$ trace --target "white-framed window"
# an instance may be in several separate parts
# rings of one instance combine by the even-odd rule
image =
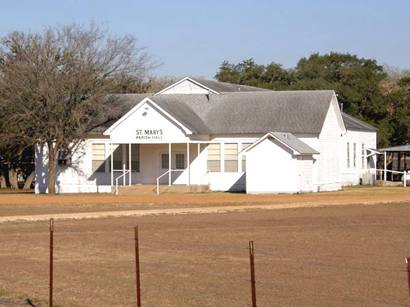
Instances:
[[[175,168],[179,170],[184,169],[185,169],[185,154],[181,153],[176,153],[175,156]]]
[[[242,165],[242,172],[245,172],[246,170],[246,157],[243,153],[242,155],[241,161]],[[241,148],[242,152],[253,143],[242,143]]]
[[[161,169],[168,169],[169,167],[169,155],[168,153],[164,153],[162,154],[161,155]]]
[[[356,143],[353,143],[353,167],[356,168],[356,157],[357,159],[356,150]]]
[[[236,143],[225,143],[224,146],[224,171],[227,172],[238,172],[238,144]]]
[[[350,168],[350,145],[348,141],[347,144],[346,150],[347,160],[347,168]]]
[[[113,146],[112,151],[113,149],[113,169],[116,170],[122,170],[123,168],[123,148],[122,144],[117,144],[115,145],[111,145]]]
[[[208,145],[207,150],[208,157],[207,158],[207,167],[209,172],[220,172],[221,170],[221,160],[220,162],[221,154],[221,144],[217,143],[213,143]]]
[[[105,144],[103,143],[93,143],[92,146],[92,172],[104,172],[106,171],[105,164]]]

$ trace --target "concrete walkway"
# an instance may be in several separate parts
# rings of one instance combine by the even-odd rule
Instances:
[[[310,208],[330,206],[349,205],[355,205],[355,204],[343,202],[334,202],[330,204],[318,203],[298,203],[276,204],[244,205],[236,205],[220,206],[206,207],[184,208],[147,209],[135,210],[113,211],[88,212],[72,213],[43,214],[39,215],[31,215],[9,216],[0,217],[0,223],[13,222],[27,222],[46,221],[52,218],[56,220],[72,220],[91,219],[115,217],[136,217],[162,215],[202,214],[208,214],[249,211],[254,210],[274,210],[281,209],[304,208]],[[401,203],[396,201],[368,201],[368,202],[356,204],[357,205],[370,205],[394,203]]]

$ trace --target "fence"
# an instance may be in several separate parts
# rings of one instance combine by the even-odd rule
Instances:
[[[49,289],[49,307],[53,307],[53,303],[54,275],[54,221],[51,217],[49,225]],[[135,226],[134,230],[135,250],[135,274],[136,296],[136,306],[141,307],[141,283],[140,262],[139,237],[138,226]],[[257,307],[256,302],[256,285],[255,262],[254,264],[255,255],[254,242],[249,240],[249,253],[250,275],[250,279],[251,297],[252,307]],[[35,306],[32,302],[28,300],[31,306]]]
[[[233,248],[244,254],[247,249],[249,253],[250,284],[249,287],[249,301],[252,302],[252,306],[256,306],[256,301],[257,287],[255,271],[255,255],[254,242],[250,240],[247,248],[244,246],[232,246],[229,248]],[[369,271],[386,272],[396,272],[403,277],[405,276],[403,272],[408,273],[409,289],[410,292],[410,266],[408,259],[407,257],[407,270],[388,267],[376,267],[360,264],[347,265],[342,262],[337,265],[338,269],[353,271],[357,271],[361,274],[365,274]],[[134,229],[134,235],[135,259],[130,258],[135,262],[135,301],[137,306],[141,306],[141,287],[140,264],[140,244],[138,228],[137,225]],[[54,253],[54,224],[52,219],[50,220],[49,231],[50,238],[49,245],[50,264],[49,287],[49,306],[53,306],[53,291]],[[327,264],[313,259],[304,259],[303,262],[306,267],[321,269],[329,267],[334,265]],[[277,258],[277,254],[267,252],[267,250],[260,250],[258,253],[259,259],[267,257],[273,257]],[[212,248],[216,246],[210,242],[198,242],[197,245],[193,251],[199,248]],[[226,277],[223,271],[217,273],[211,273],[222,277]],[[152,249],[143,246],[141,251]],[[171,240],[171,242],[177,246],[181,242],[176,242]],[[295,273],[289,272],[289,277]],[[276,282],[272,280],[272,285]],[[334,256],[339,260],[341,258]],[[168,263],[173,264],[170,260]],[[130,228],[130,234],[132,229]],[[262,286],[264,283],[262,280]],[[57,246],[59,245],[57,241]],[[58,261],[56,265],[58,266]]]

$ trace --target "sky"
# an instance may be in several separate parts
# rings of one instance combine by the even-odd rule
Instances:
[[[154,75],[179,77],[186,76],[213,78],[223,60],[235,63],[253,57],[258,64],[267,64],[273,61],[281,64],[286,68],[294,67],[299,59],[316,52],[325,53],[332,51],[353,53],[363,57],[376,59],[380,64],[402,69],[410,69],[410,0],[372,0],[289,0],[285,1],[245,0],[147,0],[141,1],[133,0],[68,0],[64,1],[52,0],[9,0],[1,2],[0,11],[0,37],[12,31],[42,31],[45,27],[74,23],[86,25],[93,22],[108,28],[114,35],[134,34],[155,60],[161,64],[153,73]]]

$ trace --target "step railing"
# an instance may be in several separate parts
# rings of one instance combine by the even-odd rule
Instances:
[[[115,180],[115,195],[118,195],[119,190],[118,185],[119,187],[118,183],[120,179],[124,177],[132,171],[130,170],[125,171],[122,175],[118,176]]]
[[[409,173],[406,171],[397,171],[386,169],[376,169],[376,173],[379,173],[380,177],[383,181],[387,181],[387,173],[395,174],[399,174],[403,175],[402,179],[404,188],[405,187],[407,187],[407,181],[409,177],[410,179],[410,171]]]
[[[156,183],[156,194],[159,195],[160,193],[160,179],[167,175],[171,174],[171,178],[172,176],[172,172],[181,172],[186,171],[183,169],[170,169],[165,172],[158,177],[157,176]],[[169,187],[172,183],[172,178],[167,180],[169,181],[168,183]]]

